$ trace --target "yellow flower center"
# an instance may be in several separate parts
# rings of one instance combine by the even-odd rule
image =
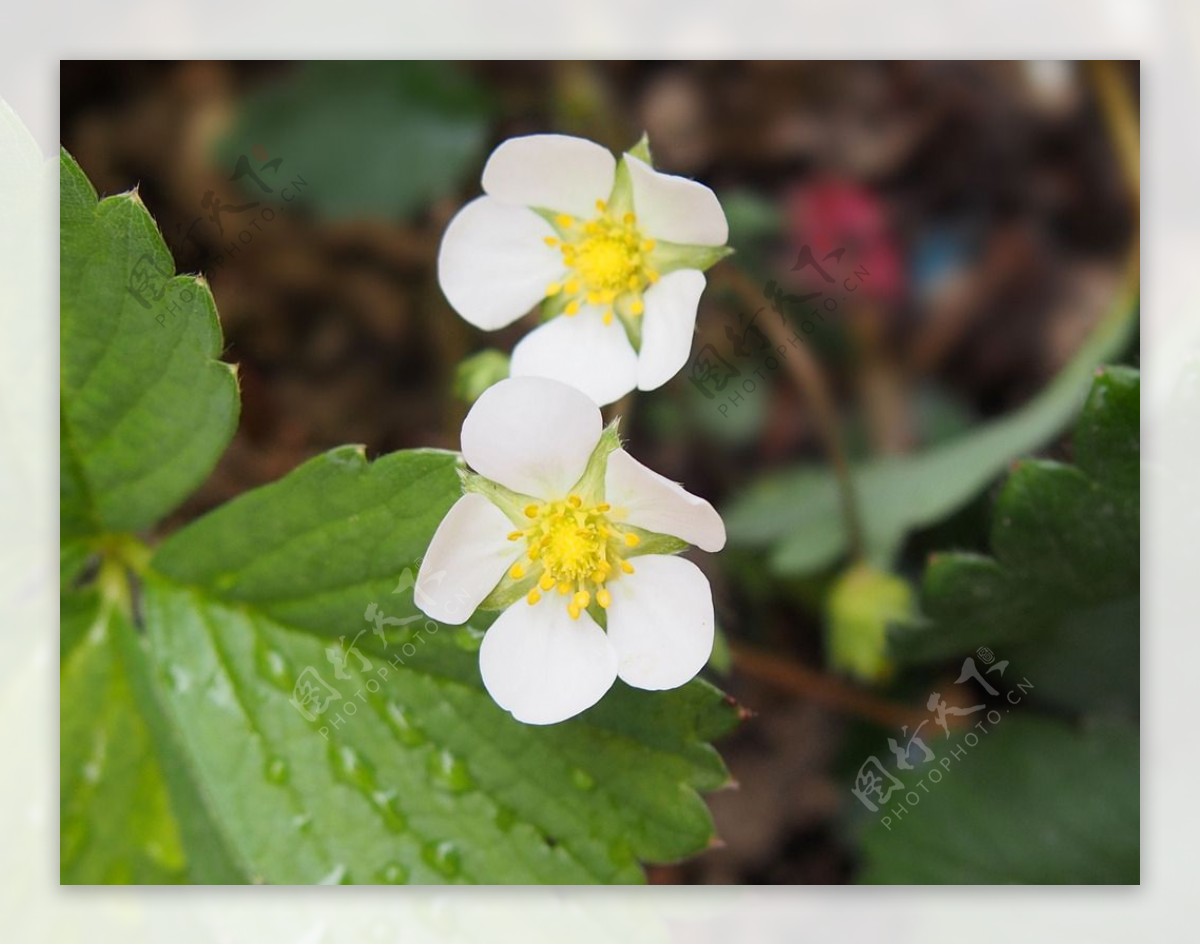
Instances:
[[[567,299],[563,312],[569,316],[577,314],[583,303],[604,307],[603,323],[612,324],[615,305],[623,304],[628,315],[639,316],[644,312],[643,291],[660,277],[649,263],[649,255],[655,247],[655,242],[642,236],[634,213],[626,212],[619,217],[609,209],[604,201],[596,201],[597,216],[583,223],[564,213],[555,219],[564,237],[546,237],[547,243],[560,249],[569,274],[565,282],[550,284],[545,292],[548,298],[563,294]]]
[[[610,517],[611,507],[607,502],[586,506],[578,495],[572,495],[565,499],[530,505],[524,510],[531,523],[528,527],[514,531],[508,537],[512,541],[526,540],[529,569],[541,568],[542,572],[537,585],[527,595],[528,602],[533,605],[541,599],[542,593],[557,589],[560,594],[569,597],[567,608],[572,618],[577,618],[594,599],[600,607],[607,608],[612,598],[605,584],[619,573],[633,573],[633,566],[623,558],[624,552],[640,543],[639,536],[616,525]],[[519,562],[508,572],[515,581],[526,576],[526,564]]]

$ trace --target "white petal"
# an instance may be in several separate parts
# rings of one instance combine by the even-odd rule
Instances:
[[[508,608],[487,631],[480,650],[480,669],[485,686],[495,701],[520,721],[532,724],[550,724],[568,719],[595,704],[610,688],[617,674],[617,657],[604,632],[585,611],[576,621],[568,615],[563,597],[552,593],[533,606],[522,600]]]
[[[585,139],[553,134],[540,134],[508,139],[495,149],[484,168],[482,182],[485,192],[508,203],[563,212],[589,218],[596,215],[595,201],[609,198],[614,182],[616,162],[611,152],[599,145]]]
[[[482,495],[466,494],[455,503],[438,527],[421,564],[414,590],[414,602],[428,616],[440,622],[454,625],[463,623],[471,616],[479,604],[497,585],[506,571],[524,551],[524,543],[508,541],[507,536],[513,529],[508,517]]]
[[[464,206],[448,225],[439,250],[438,275],[441,287],[451,305],[465,320],[482,329],[494,330],[505,326],[526,313],[545,296],[547,287],[562,278],[565,272],[560,251],[544,243],[545,237],[553,235],[553,230],[542,218],[527,208],[510,205],[488,197],[480,197]]]
[[[602,422],[599,408],[585,395],[573,387],[548,378],[520,377],[505,379],[486,390],[474,404],[463,423],[461,438],[462,452],[467,463],[478,473],[515,491],[538,498],[561,498],[578,481],[601,434]]]
[[[648,555],[634,558],[635,573],[622,576],[608,585],[612,599],[607,611],[608,638],[618,657],[618,674],[628,685],[653,690],[676,688],[691,680],[705,665],[712,651],[714,635],[714,613],[710,586],[702,572],[688,560],[672,556]]]
[[[638,387],[643,390],[652,390],[664,384],[682,368],[690,355],[699,300],[706,283],[703,273],[696,270],[678,270],[665,276],[645,293],[644,302],[642,345],[638,363]]]
[[[613,506],[614,514],[622,515],[624,521],[647,530],[676,537],[709,552],[719,551],[726,542],[726,531],[722,519],[709,502],[688,492],[682,487],[645,466],[621,448],[610,455],[606,471],[605,500]]]
[[[634,208],[640,229],[645,235],[670,242],[710,246],[724,245],[728,238],[728,224],[716,195],[707,186],[690,179],[658,172],[640,159],[627,154],[624,158],[629,168],[633,189]]]
[[[602,308],[585,305],[576,316],[560,315],[527,335],[512,351],[511,376],[537,376],[551,378],[576,387],[601,406],[611,403],[633,390],[637,382],[638,358],[619,322],[604,325]]]

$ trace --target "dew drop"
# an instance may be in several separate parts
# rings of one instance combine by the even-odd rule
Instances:
[[[461,793],[474,787],[474,782],[465,764],[448,750],[433,753],[429,756],[428,767],[429,772],[436,785],[452,793]]]
[[[285,759],[279,757],[275,757],[268,760],[265,767],[265,776],[269,782],[280,785],[284,784],[289,780],[290,774],[289,766]]]
[[[572,783],[581,790],[590,790],[595,787],[596,783],[594,777],[584,770],[580,768],[574,768],[571,773]]]
[[[444,842],[426,844],[422,852],[422,858],[434,869],[449,879],[457,876],[461,869],[461,854],[456,844],[451,841],[442,841]]]
[[[172,664],[165,668],[166,679],[169,686],[175,693],[182,694],[188,692],[192,685],[192,678],[190,673],[182,667]]]
[[[425,742],[426,738],[419,728],[412,722],[404,708],[393,702],[388,702],[385,708],[385,715],[390,726],[401,744],[411,747],[419,746]]]
[[[351,882],[348,870],[345,864],[336,864],[331,871],[321,878],[317,880],[317,885],[343,885]]]
[[[330,758],[335,775],[339,778],[369,795],[373,792],[374,784],[373,772],[358,752],[350,746],[331,743],[330,750]]]
[[[403,884],[407,883],[409,876],[409,870],[401,864],[396,862],[390,862],[375,874],[381,883],[390,884]]]
[[[398,800],[394,791],[373,791],[371,795],[371,803],[384,820],[386,826],[393,832],[398,833],[404,831],[407,826],[407,819],[400,807]]]
[[[259,674],[273,684],[282,689],[290,692],[292,687],[290,670],[286,660],[280,652],[260,644],[256,653],[256,661]]]

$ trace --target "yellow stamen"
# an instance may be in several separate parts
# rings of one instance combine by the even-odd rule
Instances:
[[[626,574],[633,574],[635,569],[628,561],[622,560],[620,563],[621,570]]]
[[[573,508],[577,509],[581,507],[582,503],[580,496],[572,494],[568,498],[568,503]]]
[[[606,588],[602,588],[596,592],[596,601],[601,608],[607,609],[611,602],[611,593]]]
[[[508,541],[516,541],[524,536],[524,532],[520,531],[514,531],[508,534]]]
[[[577,314],[580,308],[580,304],[577,300],[573,300],[568,303],[564,310],[565,314],[568,316],[573,316]]]
[[[552,297],[561,292],[563,287],[561,283],[554,282],[550,284],[546,287],[545,294],[546,297]]]
[[[627,546],[631,548],[638,546],[641,540],[637,534],[631,533],[626,533],[624,536],[624,541]]]
[[[590,594],[584,590],[580,590],[573,597],[572,601],[577,607],[586,608],[590,601]]]
[[[531,605],[538,603],[541,599],[541,595],[536,587],[535,589],[531,589],[526,598],[527,602]]]
[[[543,574],[539,581],[539,587],[544,591],[549,591],[555,586],[556,582],[553,576],[548,573],[543,573]]]
[[[574,226],[575,222],[574,218],[572,216],[565,214],[560,214],[555,217],[556,222],[560,227],[567,228]]]
[[[520,563],[516,563],[511,568],[508,575],[514,580],[519,580],[525,576],[525,569]]]
[[[536,518],[540,510],[540,506],[536,504],[530,504],[525,507],[524,512],[525,515],[530,518]]]
[[[630,311],[632,315],[639,316],[643,314],[645,310],[645,306],[643,300],[637,297],[630,305]]]

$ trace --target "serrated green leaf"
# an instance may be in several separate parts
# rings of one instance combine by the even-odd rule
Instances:
[[[697,792],[722,786],[728,773],[708,741],[736,722],[736,711],[715,689],[699,681],[670,693],[646,693],[619,686],[582,717],[553,727],[524,726],[493,704],[477,673],[479,632],[427,622],[413,607],[411,585],[419,558],[442,517],[460,494],[456,454],[428,451],[397,453],[368,464],[360,451],[343,448],[312,460],[278,483],[249,493],[171,537],[154,559],[143,606],[158,695],[225,848],[255,879],[271,882],[635,882],[643,878],[638,863],[678,859],[704,848],[713,838],[712,820]],[[306,700],[306,681],[320,693],[339,692],[326,706]],[[370,612],[391,620],[376,637]]]
[[[991,537],[995,558],[960,554],[936,555],[925,574],[922,596],[926,623],[894,629],[891,640],[895,655],[906,661],[937,659],[986,645],[999,649],[1025,673],[1038,673],[1044,696],[1068,707],[1136,712],[1138,697],[1139,621],[1139,373],[1129,368],[1105,368],[1097,374],[1078,426],[1075,444],[1078,467],[1043,461],[1023,461],[1014,469],[996,501]]]
[[[876,458],[851,470],[862,523],[864,550],[868,562],[885,570],[893,566],[905,538],[911,530],[934,524],[965,505],[997,477],[1014,457],[1043,446],[1075,415],[1086,394],[1094,368],[1126,346],[1136,315],[1136,295],[1121,299],[1107,319],[1054,381],[1025,407],[957,439],[913,456]],[[834,564],[849,548],[838,485],[830,468],[813,464],[803,464],[755,482],[724,514],[731,544],[769,549],[770,568],[780,576],[811,573]]]
[[[969,884],[992,883],[1059,884],[1136,884],[1139,880],[1139,748],[1136,728],[1117,724],[1076,729],[1061,722],[1013,714],[981,735],[974,747],[961,747],[958,758],[941,749],[950,766],[935,783],[928,774],[940,766],[935,760],[910,772],[900,772],[906,790],[894,793],[891,804],[906,804],[906,812],[882,811],[865,831],[863,882],[883,884]],[[919,800],[905,802],[908,790]]]
[[[451,194],[480,159],[487,138],[490,107],[483,91],[456,64],[440,62],[313,62],[250,97],[222,151],[231,168],[238,157],[264,150],[281,162],[277,171],[280,184],[300,177],[305,185],[294,188],[294,199],[330,216],[410,216],[438,198]],[[249,192],[260,198],[264,192],[253,186]],[[260,175],[271,187],[272,174]]]
[[[60,876],[63,883],[110,884],[179,882],[184,878],[185,865],[178,832],[170,810],[163,773],[152,750],[150,734],[137,705],[117,637],[132,630],[118,610],[106,604],[95,590],[65,595],[62,608],[62,644],[60,730]]]
[[[236,427],[237,389],[231,366],[215,360],[221,351],[221,336],[211,295],[201,280],[175,275],[172,259],[151,217],[134,192],[99,200],[77,163],[64,151],[61,160],[61,373],[62,533],[64,540],[147,528],[176,506],[209,474]]]

